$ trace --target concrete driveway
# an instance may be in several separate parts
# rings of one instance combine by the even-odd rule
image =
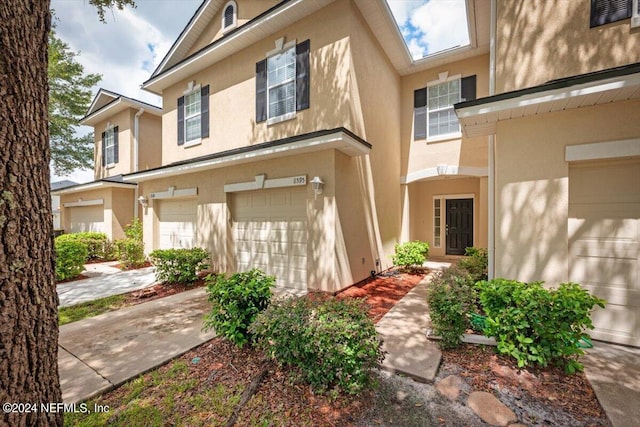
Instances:
[[[65,283],[57,285],[57,290],[59,298],[59,307],[66,307],[109,296],[121,294],[144,288],[152,285],[156,282],[155,277],[155,269],[151,267],[133,270],[123,271],[114,267],[117,262],[107,262],[109,263],[90,264],[86,265],[83,274],[90,278]]]

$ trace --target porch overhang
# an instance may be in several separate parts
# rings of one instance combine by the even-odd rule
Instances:
[[[119,188],[132,189],[132,190],[136,187],[136,183],[124,182],[117,182],[106,180],[100,180],[87,183],[80,184],[63,188],[59,190],[51,191],[51,194],[59,196],[60,195],[71,194],[86,191],[107,188]]]
[[[640,63],[612,69],[551,81],[542,85],[456,104],[454,108],[465,137],[475,137],[495,134],[498,122],[560,111],[605,104],[633,99],[640,99]]]
[[[179,162],[141,172],[125,175],[124,180],[130,182],[139,182],[214,169],[238,165],[281,157],[314,152],[330,149],[335,149],[353,157],[368,154],[372,145],[345,128],[332,129],[314,132],[297,136],[226,151]]]

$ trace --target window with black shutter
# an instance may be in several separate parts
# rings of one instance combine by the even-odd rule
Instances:
[[[181,97],[177,98],[177,145],[183,145],[198,144],[202,138],[209,137],[209,84],[200,88],[197,88]]]
[[[591,28],[629,18],[632,16],[632,0],[591,0],[590,23]]]
[[[310,104],[310,68],[309,63],[310,41],[307,40],[285,49],[256,64],[256,122],[262,122],[268,120],[280,121],[295,116],[295,112],[309,108]]]
[[[102,132],[102,166],[111,166],[119,162],[119,158],[118,135],[118,126],[108,128],[105,132]]]

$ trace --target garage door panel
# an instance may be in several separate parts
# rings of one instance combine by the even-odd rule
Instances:
[[[640,345],[640,286],[638,282],[640,275],[640,182],[640,161],[621,161],[617,162],[571,166],[569,172],[569,279],[580,284],[597,296],[608,301],[606,308],[596,310],[592,317],[596,329],[592,333],[592,337],[627,344]]]
[[[237,271],[244,271],[254,268],[260,268],[270,275],[275,276],[277,286],[306,289],[307,250],[306,195],[304,191],[283,189],[234,194],[232,201],[232,212],[234,223],[234,235],[236,242]]]
[[[197,201],[194,199],[179,199],[175,200],[158,200],[158,246],[160,249],[183,248],[192,248],[195,244],[195,240],[197,213]]]
[[[104,210],[103,205],[96,205],[94,206],[78,206],[69,208],[68,210],[70,218],[70,229],[71,233],[90,232],[105,232],[104,219]]]

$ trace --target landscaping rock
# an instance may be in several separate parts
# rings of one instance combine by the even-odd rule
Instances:
[[[507,407],[494,396],[490,393],[477,391],[471,393],[468,399],[467,405],[485,422],[493,426],[506,426],[517,421],[517,418],[514,412]]]
[[[436,384],[436,387],[439,392],[450,400],[455,401],[457,400],[462,388],[465,384],[463,379],[456,375],[450,375]]]

